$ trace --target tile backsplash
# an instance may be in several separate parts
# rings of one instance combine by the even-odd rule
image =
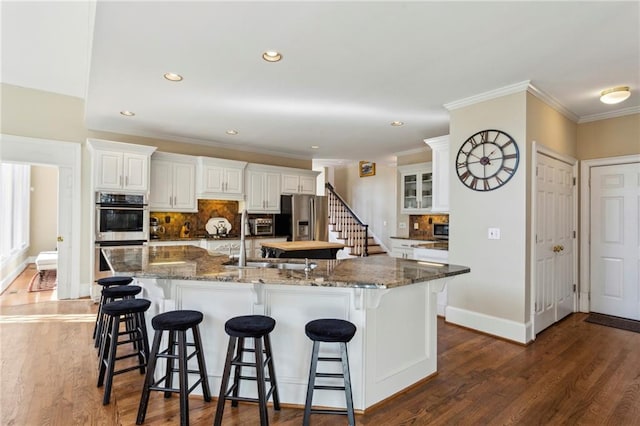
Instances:
[[[433,227],[432,223],[448,223],[450,217],[446,214],[435,214],[431,215],[409,215],[409,238],[422,239],[429,239],[433,238]],[[418,229],[415,229],[416,222],[418,225]]]
[[[179,238],[181,229],[185,222],[189,222],[191,226],[190,237],[199,237],[206,234],[205,226],[208,220],[213,217],[221,217],[225,218],[230,222],[232,227],[230,234],[240,234],[240,218],[238,201],[212,200],[198,200],[198,213],[170,212],[163,212],[151,211],[150,217],[156,217],[165,228],[165,233],[163,238]]]

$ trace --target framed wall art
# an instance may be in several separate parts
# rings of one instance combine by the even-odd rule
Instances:
[[[375,162],[365,161],[360,161],[359,164],[359,176],[361,177],[374,176],[375,174]]]

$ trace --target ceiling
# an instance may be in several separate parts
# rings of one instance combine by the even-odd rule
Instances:
[[[86,126],[90,129],[191,142],[305,158],[382,160],[401,152],[424,146],[423,139],[448,134],[448,112],[444,105],[522,82],[528,81],[567,116],[578,122],[640,112],[640,2],[203,2],[20,2],[2,1],[2,82],[83,98],[86,110]],[[622,104],[608,106],[598,101],[599,91],[618,85],[631,86],[632,96]],[[268,63],[260,57],[265,50],[278,50],[284,57],[279,63]],[[183,75],[183,82],[169,82],[162,77],[167,71]],[[133,118],[120,115],[123,110],[134,111]],[[391,121],[404,121],[404,126],[390,126]],[[233,129],[239,133],[233,136],[224,132]]]

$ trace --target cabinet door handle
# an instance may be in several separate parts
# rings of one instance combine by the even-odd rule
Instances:
[[[122,186],[122,176],[120,176],[119,179],[119,186]]]
[[[128,186],[129,184],[129,180],[127,175],[125,178],[125,186]]]

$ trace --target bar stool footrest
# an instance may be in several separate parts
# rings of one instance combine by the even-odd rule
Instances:
[[[321,409],[311,409],[310,413],[313,414],[325,414],[340,415],[344,415],[348,414],[348,410],[341,410]]]

